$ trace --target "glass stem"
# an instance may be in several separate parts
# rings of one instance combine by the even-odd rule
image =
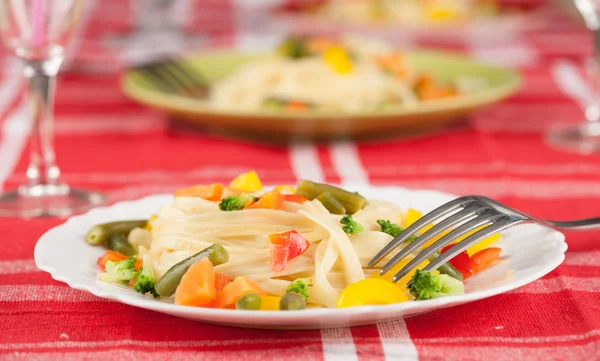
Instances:
[[[600,28],[595,29],[592,28],[594,45],[594,52],[589,67],[589,76],[590,80],[589,83],[592,87],[592,92],[593,102],[586,108],[585,115],[588,122],[600,122]]]
[[[33,124],[30,145],[30,163],[26,172],[29,188],[41,185],[59,185],[60,171],[55,162],[55,155],[53,143],[53,122],[55,82],[58,70],[62,61],[62,57],[43,60],[24,60],[24,74],[29,84],[29,97],[33,119]]]

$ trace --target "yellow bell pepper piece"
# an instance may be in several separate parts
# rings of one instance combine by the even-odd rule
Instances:
[[[402,260],[386,273],[384,275],[380,275],[379,272],[375,272],[370,275],[371,278],[383,279],[391,282],[394,275],[398,272],[407,264],[413,259],[411,258],[406,258]],[[404,292],[408,292],[406,285],[412,278],[417,269],[422,269],[430,263],[426,260],[416,266],[416,268],[400,279],[400,280],[394,284]],[[432,273],[439,273],[436,269]]]
[[[262,189],[262,184],[256,172],[253,170],[246,173],[243,173],[239,175],[230,183],[229,187],[232,188],[248,192],[258,191]]]
[[[287,185],[278,185],[280,186],[276,186],[275,189],[276,190],[280,191],[280,193],[285,194],[295,194],[296,190],[293,186]]]
[[[411,208],[409,208],[402,222],[402,226],[403,228],[407,228],[408,227],[414,223],[424,215],[419,211]]]
[[[323,61],[333,67],[336,72],[342,74],[347,74],[353,72],[353,65],[351,59],[349,55],[345,49],[339,46],[334,46],[325,51],[323,55]]]
[[[280,309],[279,305],[281,300],[281,297],[277,296],[260,296],[261,298],[261,305],[260,310],[267,311],[279,311]]]
[[[369,305],[374,305],[389,304],[408,301],[411,299],[401,289],[394,284],[384,279],[371,278],[367,278],[350,285],[343,289],[338,298],[336,306],[342,308]]]
[[[501,237],[500,233],[497,233],[492,235],[473,245],[466,250],[469,257],[470,257],[474,254],[484,249],[489,247],[500,239]]]
[[[435,7],[428,12],[428,19],[435,21],[444,21],[453,20],[459,18],[460,14],[456,10],[449,7]]]
[[[490,236],[484,239],[476,244],[472,246],[467,249],[467,253],[470,257],[477,252],[486,248],[487,248],[494,243],[499,240],[501,236],[497,233]],[[404,228],[406,228],[411,225],[423,216],[421,212],[417,210],[409,208],[405,217],[402,223]],[[434,237],[423,245],[422,248],[428,247],[450,232],[452,230],[448,230],[440,233],[440,234]],[[465,239],[469,236],[482,229],[482,227],[476,229],[457,239],[454,243],[456,243]],[[430,224],[424,227],[420,233],[423,233],[428,230],[434,226],[433,224]]]

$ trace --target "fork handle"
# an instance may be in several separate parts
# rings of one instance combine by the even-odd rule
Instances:
[[[590,218],[578,220],[568,221],[558,221],[540,220],[541,223],[546,224],[552,227],[568,229],[579,230],[592,229],[596,228],[600,228],[600,217],[596,217],[594,218]]]

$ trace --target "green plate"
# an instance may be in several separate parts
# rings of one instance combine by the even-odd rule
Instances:
[[[441,80],[450,81],[460,76],[474,76],[484,79],[488,85],[479,91],[450,98],[422,102],[415,106],[393,105],[377,111],[352,112],[328,111],[319,110],[300,112],[267,109],[256,111],[250,111],[235,109],[216,109],[205,101],[172,94],[158,89],[142,74],[133,70],[126,72],[122,80],[122,88],[127,95],[136,101],[154,108],[163,110],[176,118],[205,128],[272,140],[286,140],[292,138],[317,138],[324,139],[340,137],[354,137],[359,138],[436,129],[463,118],[474,110],[499,101],[515,93],[521,82],[518,73],[513,70],[476,63],[467,58],[449,53],[430,51],[416,51],[403,53],[409,63],[418,68],[432,73]],[[265,56],[265,54],[242,54],[234,52],[210,52],[195,56],[191,56],[185,60],[200,70],[210,82],[225,76],[242,64]]]

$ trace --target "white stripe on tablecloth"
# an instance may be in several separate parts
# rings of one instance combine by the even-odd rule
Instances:
[[[109,300],[96,297],[89,293],[82,291],[73,289],[67,286],[41,285],[0,285],[0,302],[44,301],[65,302],[110,302]]]
[[[410,337],[406,324],[404,320],[398,320],[396,321],[378,323],[377,326],[384,352],[385,360],[390,361],[411,361],[418,360],[418,354],[415,346]]]
[[[23,343],[8,343],[0,344],[0,350],[23,350],[43,348],[56,348],[67,349],[71,348],[120,347],[128,346],[139,347],[200,347],[223,346],[231,346],[251,344],[270,344],[289,343],[291,340],[284,338],[275,338],[259,339],[252,338],[248,339],[214,340],[159,341],[130,340],[90,341],[58,341]],[[421,338],[416,340],[419,344],[480,342],[485,343],[494,343],[531,344],[556,343],[578,341],[584,341],[595,337],[600,336],[600,330],[590,330],[590,331],[578,334],[551,336],[520,337],[484,336],[462,337],[430,338]],[[306,338],[295,338],[294,340],[300,343],[312,343],[318,340],[308,337]],[[338,329],[329,329],[329,331],[334,331]],[[344,361],[353,359],[345,358]],[[473,346],[470,343],[468,347]]]
[[[513,293],[538,294],[548,294],[560,292],[567,290],[571,291],[586,292],[600,293],[600,278],[596,277],[583,277],[559,276],[558,277],[541,279],[510,292]]]
[[[339,141],[330,144],[329,149],[330,154],[334,170],[340,177],[340,183],[349,185],[356,184],[369,184],[369,177],[363,165],[356,145],[351,141]]]
[[[600,165],[585,162],[566,164],[527,164],[513,165],[505,169],[500,162],[487,164],[447,164],[433,163],[425,165],[404,165],[400,167],[390,166],[370,166],[369,170],[372,177],[379,178],[395,177],[399,176],[406,177],[428,175],[436,176],[459,175],[485,175],[491,172],[500,171],[504,174],[515,175],[557,175],[561,176],[594,175],[600,173]],[[212,166],[182,171],[175,171],[154,170],[131,172],[90,172],[80,173],[70,172],[64,175],[65,179],[77,180],[77,182],[120,183],[128,184],[137,182],[141,178],[152,178],[157,181],[178,179],[185,186],[185,179],[201,179],[225,176],[232,178],[242,172],[247,170],[247,167]],[[552,181],[542,180],[528,180],[524,181],[519,179],[500,180],[496,179],[486,180],[471,179],[471,183],[481,187],[488,185],[495,187],[502,183],[516,184],[523,187],[530,185],[535,186],[539,185],[544,186],[549,185]],[[288,170],[283,169],[256,168],[258,174],[267,178],[285,178],[289,176]],[[564,195],[586,193],[587,187],[596,183],[589,181],[573,181],[577,183],[562,182],[566,188],[568,183],[583,187],[582,191],[573,190]],[[451,179],[437,178],[439,182],[450,185],[452,184]],[[403,181],[394,178],[393,184],[407,184],[412,181]],[[379,182],[385,184],[386,178]],[[71,124],[67,128],[71,129]]]
[[[265,344],[288,344],[292,341],[287,338],[259,339],[253,338],[238,338],[227,340],[212,340],[208,339],[202,340],[160,341],[153,341],[124,339],[101,341],[71,341],[67,340],[61,341],[53,341],[30,343],[26,343],[0,344],[0,350],[22,350],[42,348],[52,348],[67,349],[71,348],[120,347],[145,347],[168,348],[191,347],[233,346],[264,343]],[[316,337],[295,337],[292,342],[301,344],[314,343],[320,340]]]
[[[339,176],[341,184],[349,185],[358,184],[369,184],[369,178],[368,173],[362,163],[356,144],[349,140],[330,143],[329,151],[334,169]],[[411,340],[406,324],[403,320],[377,324],[384,353],[385,359],[389,361],[411,361],[418,360],[418,355],[415,346]],[[331,335],[336,335],[326,342],[327,336],[323,333],[324,352],[326,356],[326,360],[347,360],[350,356],[346,357],[345,353],[352,355],[356,355],[356,348],[352,342],[352,349],[346,344],[338,342],[341,340],[353,339],[350,330],[342,329],[334,333],[331,331]],[[328,352],[331,356],[327,357]]]
[[[544,343],[565,342],[580,341],[589,339],[595,337],[600,336],[600,329],[595,330],[591,330],[585,333],[568,335],[548,336],[522,337],[483,336],[463,337],[428,338],[423,338],[418,340],[418,343],[450,343],[473,342],[500,343],[500,342],[507,343],[523,344],[534,343]]]
[[[534,48],[522,40],[522,36],[513,32],[506,32],[499,34],[494,34],[493,41],[488,38],[482,36],[476,32],[467,34],[467,42],[471,56],[476,59],[483,62],[505,66],[516,67],[532,65],[538,62],[537,53]]]
[[[171,361],[206,360],[262,360],[276,357],[287,360],[298,359],[297,355],[302,355],[302,361],[322,360],[320,356],[301,347],[286,347],[282,354],[273,354],[273,349],[257,349],[238,351],[208,351],[188,350],[150,351],[125,348],[96,351],[79,351],[72,353],[67,353],[59,351],[41,353],[24,351],[2,354],[2,361],[25,361],[86,360],[107,360],[111,359],[128,360],[161,361],[167,360]],[[520,345],[509,347],[504,345],[498,346],[485,345],[479,346],[456,344],[445,345],[441,348],[427,348],[423,359],[432,360],[532,360],[559,361],[578,361],[582,360],[597,361],[597,352],[600,342],[594,340],[586,344],[564,345],[541,347],[524,347]]]
[[[24,259],[21,260],[0,261],[0,275],[17,274],[41,272],[37,267],[33,259]]]
[[[0,152],[0,190],[2,189],[7,178],[10,176],[20,157],[27,141],[32,125],[31,119],[29,119],[28,104],[25,98],[23,99],[16,110],[6,118],[1,127]]]
[[[593,92],[578,70],[577,66],[571,62],[563,60],[559,60],[552,64],[551,71],[553,78],[560,90],[579,104],[584,111],[590,106],[595,104]]]
[[[595,267],[600,266],[600,251],[584,251],[580,252],[566,252],[566,258],[563,264],[571,266],[591,266]]]
[[[322,183],[325,179],[315,144],[305,143],[298,143],[290,145],[290,160],[293,171],[297,179],[308,179]],[[335,329],[327,329],[321,330],[323,352],[325,361],[350,361],[358,359],[354,342],[349,328],[337,328]]]
[[[306,179],[318,182],[324,182],[325,178],[319,158],[316,146],[311,143],[295,143],[290,146],[289,151],[290,161],[293,172],[297,179]]]
[[[325,361],[349,361],[358,360],[356,349],[352,336],[350,328],[335,328],[333,329],[325,329],[321,330],[324,357]]]

